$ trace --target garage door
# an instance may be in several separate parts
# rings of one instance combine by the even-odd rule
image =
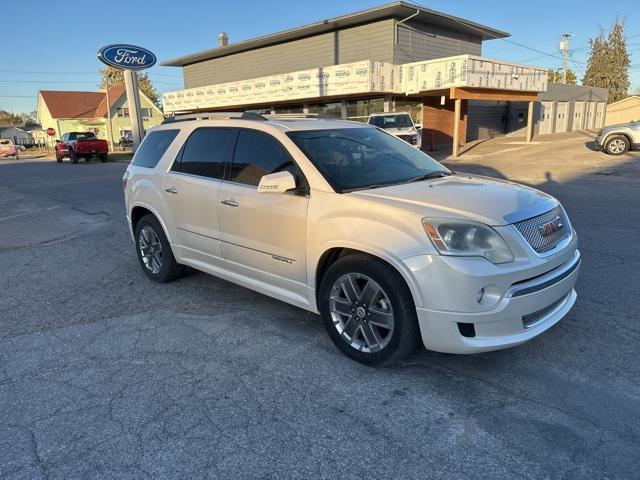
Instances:
[[[595,122],[595,110],[596,106],[594,101],[591,101],[586,103],[586,113],[585,128],[592,129],[594,128]]]
[[[574,104],[573,114],[572,121],[572,131],[580,130],[583,128],[584,120],[584,101],[575,101]]]
[[[469,141],[505,135],[506,118],[507,112],[506,102],[474,102],[470,101],[468,108],[467,131],[467,140]]]
[[[544,101],[540,103],[539,126],[538,134],[548,134],[552,133],[553,119],[553,102]]]
[[[597,102],[596,111],[595,128],[599,129],[603,127],[604,126],[606,106],[606,102]]]
[[[567,131],[568,117],[568,102],[558,102],[556,108],[556,115],[555,113],[556,120],[555,129],[556,133],[563,133]]]

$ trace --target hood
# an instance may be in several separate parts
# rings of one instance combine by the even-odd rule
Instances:
[[[613,130],[632,127],[638,124],[638,120],[634,121],[605,126],[602,129],[603,132],[607,132],[611,130]]]
[[[356,191],[350,194],[364,197],[373,201],[394,205],[400,208],[411,209],[424,216],[467,219],[493,226],[506,225],[538,215],[553,209],[559,203],[553,197],[537,190],[518,184],[486,177],[463,174],[456,174],[447,177],[367,190]]]

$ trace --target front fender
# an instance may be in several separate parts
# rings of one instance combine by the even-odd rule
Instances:
[[[603,136],[602,143],[603,147],[606,143],[612,136],[617,136],[622,135],[626,137],[629,141],[631,145],[634,143],[634,137],[632,133],[629,129],[622,129],[607,133]]]
[[[416,307],[423,307],[424,304],[420,289],[413,274],[406,264],[396,255],[387,249],[376,247],[366,243],[351,241],[332,241],[324,244],[315,251],[309,265],[313,266],[308,273],[308,279],[309,285],[315,286],[315,281],[317,273],[319,261],[326,252],[335,248],[344,248],[362,252],[378,258],[393,266],[398,273],[402,276],[409,288]]]

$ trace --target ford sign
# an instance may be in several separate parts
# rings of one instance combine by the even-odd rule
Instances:
[[[156,56],[148,50],[137,46],[123,44],[121,45],[108,45],[99,50],[97,56],[102,62],[110,66],[121,69],[134,70],[140,70],[148,68],[152,66],[156,63]]]

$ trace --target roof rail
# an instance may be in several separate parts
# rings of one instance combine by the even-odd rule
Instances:
[[[261,115],[267,119],[303,119],[307,118],[316,119],[325,119],[338,120],[342,118],[339,115],[323,112],[319,113],[291,113],[269,114]]]
[[[267,121],[267,118],[254,112],[191,112],[167,117],[163,120],[162,124],[172,123],[184,121],[201,120],[217,120],[240,119],[244,120]]]

